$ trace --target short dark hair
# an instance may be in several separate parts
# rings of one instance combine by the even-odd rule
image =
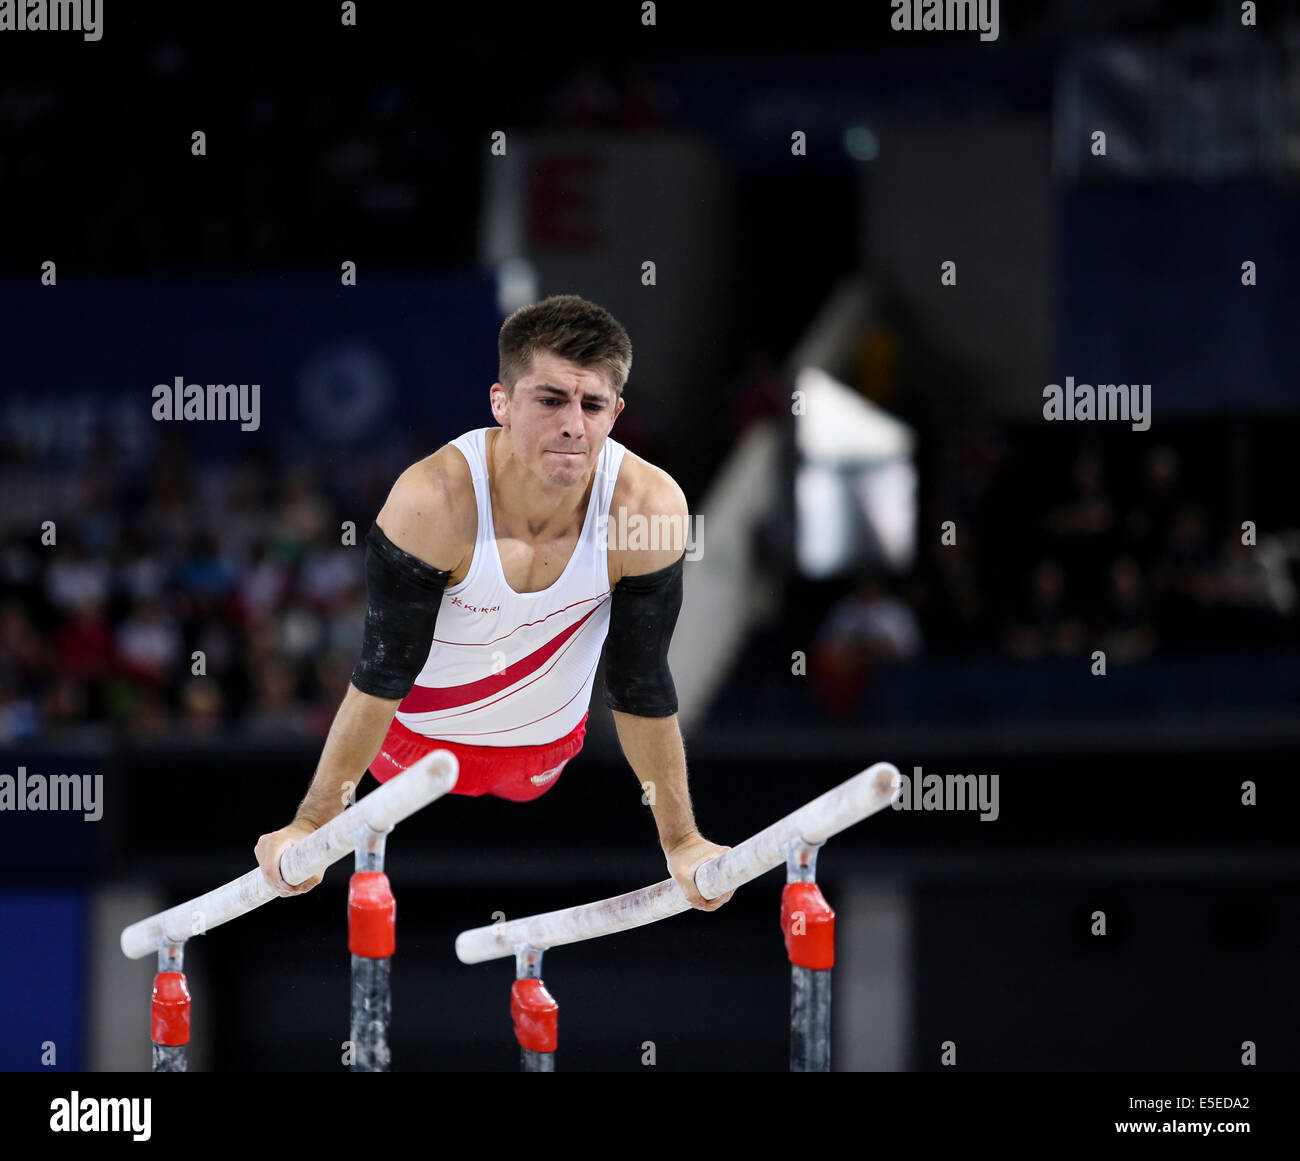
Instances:
[[[607,310],[577,295],[566,294],[552,296],[514,311],[503,323],[499,333],[499,379],[511,397],[518,379],[530,372],[536,353],[546,351],[602,375],[617,397],[621,397],[632,364],[632,346],[626,330]]]

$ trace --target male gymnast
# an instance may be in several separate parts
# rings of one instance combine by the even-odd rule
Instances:
[[[317,829],[346,808],[345,787],[367,769],[382,783],[434,749],[450,749],[460,760],[456,794],[529,801],[547,792],[582,747],[596,669],[605,648],[605,694],[623,751],[639,782],[653,784],[649,799],[669,871],[695,909],[714,911],[734,892],[707,901],[692,882],[695,866],[731,848],[706,841],[693,819],[676,693],[666,658],[681,604],[687,506],[683,493],[670,475],[607,437],[621,409],[633,352],[627,332],[606,310],[575,295],[558,295],[513,312],[499,332],[499,380],[490,387],[492,415],[499,427],[468,431],[400,474],[366,537],[367,611],[361,657],[327,736],[312,783],[291,824],[260,838],[254,850],[264,875],[282,896],[305,893],[321,881],[320,874],[295,887],[283,881],[278,866],[284,849]],[[605,529],[635,527],[678,532],[677,537],[629,537],[638,548],[610,542]]]

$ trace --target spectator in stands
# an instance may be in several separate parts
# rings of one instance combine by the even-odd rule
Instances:
[[[36,694],[51,671],[52,659],[48,648],[33,624],[23,603],[11,598],[0,605],[0,673],[11,685],[16,694]]]
[[[1048,529],[1054,536],[1071,537],[1092,537],[1106,535],[1113,529],[1115,522],[1114,506],[1105,492],[1101,460],[1095,452],[1085,451],[1080,453],[1075,462],[1074,475],[1075,495],[1070,501],[1052,511],[1047,520]]]
[[[1046,521],[1046,530],[1051,540],[1053,553],[1073,582],[1076,606],[1091,611],[1101,603],[1106,585],[1107,563],[1119,548],[1116,508],[1105,487],[1102,461],[1095,452],[1086,449],[1077,456],[1074,467],[1074,495],[1070,500],[1050,511]]]
[[[920,628],[910,608],[896,597],[887,592],[878,577],[868,575],[861,579],[853,592],[833,606],[814,644],[809,674],[827,709],[835,716],[844,716],[854,708],[880,663],[905,662],[916,659],[922,653],[922,638]]]
[[[1264,546],[1243,544],[1241,526],[1230,526],[1222,543],[1217,597],[1222,617],[1223,645],[1230,648],[1264,644],[1278,631],[1286,609],[1284,590],[1270,573],[1268,552]]]
[[[323,528],[308,550],[300,568],[300,591],[308,606],[317,614],[328,617],[347,599],[357,580],[357,548],[342,545],[340,538]]]
[[[23,741],[38,736],[41,727],[39,706],[33,699],[23,695],[10,674],[0,670],[0,745]]]
[[[264,486],[261,467],[254,461],[242,463],[233,473],[221,477],[224,486],[214,498],[215,504],[212,510],[203,512],[204,523],[219,525],[223,552],[226,559],[236,562],[241,570],[252,555],[256,547],[262,543],[270,523],[268,511],[261,501],[260,494]]]
[[[169,585],[172,575],[172,562],[161,552],[156,550],[138,530],[127,528],[119,540],[115,554],[114,585],[116,590],[132,603],[159,598]]]
[[[245,732],[254,735],[279,738],[287,740],[312,736],[308,707],[299,698],[298,679],[293,667],[282,658],[274,657],[263,661],[254,673],[254,689],[252,702],[242,721]]]
[[[135,741],[164,738],[170,722],[170,716],[164,701],[156,692],[144,689],[137,691],[137,696],[125,709],[122,715],[122,724],[126,734]]]
[[[61,678],[81,691],[73,696],[84,697],[91,716],[99,719],[104,710],[106,685],[112,675],[115,661],[112,627],[106,616],[103,601],[88,594],[79,601],[70,617],[63,622],[55,636],[55,664]]]
[[[340,597],[325,626],[327,651],[347,657],[359,657],[363,642],[367,601],[364,584],[354,577],[351,586]]]
[[[187,677],[181,692],[180,726],[183,732],[199,740],[213,740],[223,734],[225,702],[224,695],[218,682],[211,677]]]
[[[40,699],[52,673],[53,663],[50,650],[33,624],[23,603],[14,597],[0,604],[0,745],[39,736],[43,727]]]
[[[183,553],[186,544],[190,542],[194,531],[194,513],[189,488],[183,477],[179,478],[174,469],[161,469],[153,479],[150,496],[136,513],[133,527],[141,540],[153,546],[155,551],[168,555]],[[180,456],[181,452],[168,449],[166,456]]]
[[[332,724],[336,704],[349,683],[361,647],[359,641],[355,647],[342,650],[329,649],[318,658],[313,673],[313,693],[306,710],[305,725],[314,737],[325,739]],[[364,619],[364,605],[357,615]]]
[[[1058,560],[1042,559],[1033,571],[1028,603],[1016,617],[1006,637],[1005,646],[1012,654],[1022,660],[1034,660],[1054,656],[1068,656],[1080,653],[1085,643],[1084,625],[1068,601],[1065,586],[1065,571]]]
[[[45,577],[45,597],[53,608],[66,615],[90,605],[104,606],[109,599],[111,575],[107,562],[101,558],[92,558],[75,536],[70,536],[68,542],[51,546],[51,559]]]
[[[907,583],[905,590],[910,607],[914,609],[923,627],[929,654],[962,654],[985,645],[988,638],[987,603],[981,593],[979,581],[972,564],[971,537],[967,536],[954,544],[934,546],[926,567]]]
[[[93,705],[87,683],[56,671],[56,675],[41,697],[40,718],[49,731],[56,731],[59,726],[84,724],[99,712],[100,707]]]
[[[93,461],[91,466],[79,481],[82,492],[74,520],[77,538],[90,557],[96,560],[105,560],[118,538],[121,515],[117,505],[110,462]]]
[[[1167,445],[1157,445],[1148,451],[1145,460],[1145,475],[1142,495],[1125,518],[1124,529],[1130,550],[1141,566],[1148,567],[1153,564],[1167,541],[1174,514],[1179,502],[1178,488],[1180,469],[1177,453]]]
[[[1214,635],[1209,621],[1218,593],[1217,561],[1203,510],[1195,506],[1183,505],[1174,514],[1167,540],[1152,572],[1152,587],[1155,597],[1157,628],[1161,638],[1185,644],[1203,644]]]
[[[308,665],[324,644],[325,630],[322,618],[315,613],[303,597],[295,595],[277,618],[277,639],[276,654],[300,668]]]
[[[271,534],[271,550],[277,555],[295,566],[300,562],[308,547],[323,535],[329,520],[329,514],[321,493],[310,473],[304,469],[290,469],[285,479]]]
[[[133,610],[117,629],[115,635],[115,646],[118,673],[129,681],[160,690],[174,675],[181,661],[182,639],[179,625],[160,599],[150,598],[137,603]]]
[[[190,537],[187,551],[177,566],[177,582],[179,591],[184,599],[183,613],[188,616],[217,614],[227,612],[227,602],[234,592],[236,578],[235,563],[224,554],[216,536],[211,531],[203,530]]]
[[[1137,660],[1149,655],[1155,648],[1155,635],[1139,566],[1132,557],[1124,556],[1111,565],[1107,606],[1102,642],[1109,663],[1120,663]]]
[[[240,637],[234,625],[227,619],[212,617],[195,622],[192,628],[191,647],[185,650],[182,663],[193,673],[193,667],[197,660],[201,660],[203,674],[222,678],[224,685],[229,675],[233,674],[241,647]],[[196,651],[202,654],[201,659],[196,659],[191,655]]]
[[[292,584],[292,569],[286,559],[265,541],[258,541],[251,548],[251,561],[241,573],[235,586],[235,599],[239,617],[244,624],[270,619],[284,602]]]

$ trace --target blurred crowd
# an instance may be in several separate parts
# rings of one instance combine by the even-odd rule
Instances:
[[[252,461],[229,468],[166,463],[138,486],[118,484],[110,468],[93,469],[80,480],[77,510],[54,519],[54,544],[42,544],[40,529],[5,526],[0,555],[0,742],[39,736],[90,723],[138,740],[186,735],[202,740],[236,732],[266,740],[324,737],[360,652],[365,610],[363,539],[388,490],[382,472],[369,469],[350,479],[346,509],[333,494],[329,472],[316,468],[282,469]],[[344,544],[344,520],[355,521],[354,543]]]
[[[881,664],[992,651],[1028,662],[1053,657],[1091,658],[1101,650],[1107,668],[1181,650],[1244,650],[1276,647],[1296,638],[1298,534],[1255,529],[1253,544],[1239,522],[1218,519],[1200,489],[1223,490],[1222,479],[1188,485],[1177,450],[1157,444],[1143,455],[1136,487],[1108,484],[1104,456],[1090,449],[1077,454],[1065,496],[1054,499],[1049,486],[1030,487],[1010,469],[1004,434],[987,430],[975,435],[929,493],[929,525],[937,530],[940,517],[954,518],[954,542],[942,544],[936,532],[909,574],[894,578],[868,574],[832,606],[818,633],[809,671],[823,706],[833,714],[850,714]]]
[[[392,473],[375,464],[288,468],[259,457],[231,466],[196,465],[174,448],[134,484],[100,457],[75,482],[75,502],[55,519],[54,543],[42,543],[41,520],[18,517],[12,495],[0,519],[0,742],[41,736],[90,723],[138,740],[239,734],[264,740],[323,739],[360,651],[365,612],[364,535],[385,497]],[[1030,487],[1012,468],[1006,433],[989,432],[953,443],[958,451],[923,469],[923,529],[953,519],[955,543],[933,537],[904,576],[864,575],[824,612],[809,660],[809,676],[830,713],[848,713],[881,664],[995,653],[1024,660],[1104,654],[1111,668],[1170,650],[1269,648],[1296,638],[1295,544],[1265,528],[1254,545],[1244,544],[1240,525],[1220,519],[1185,478],[1179,453],[1167,445],[1153,445],[1123,485],[1108,483],[1104,457],[1086,449],[1063,472],[1064,491]]]

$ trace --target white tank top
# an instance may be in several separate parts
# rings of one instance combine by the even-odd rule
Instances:
[[[494,531],[485,444],[488,428],[480,428],[450,441],[466,458],[472,476],[477,507],[477,532],[472,562],[464,580],[444,590],[429,656],[413,687],[397,709],[396,718],[412,731],[436,739],[482,746],[544,745],[570,734],[586,713],[609,621],[611,592],[604,529],[625,448],[607,436],[598,460],[583,526],[573,554],[560,577],[550,587],[535,593],[516,593],[506,582]]]

